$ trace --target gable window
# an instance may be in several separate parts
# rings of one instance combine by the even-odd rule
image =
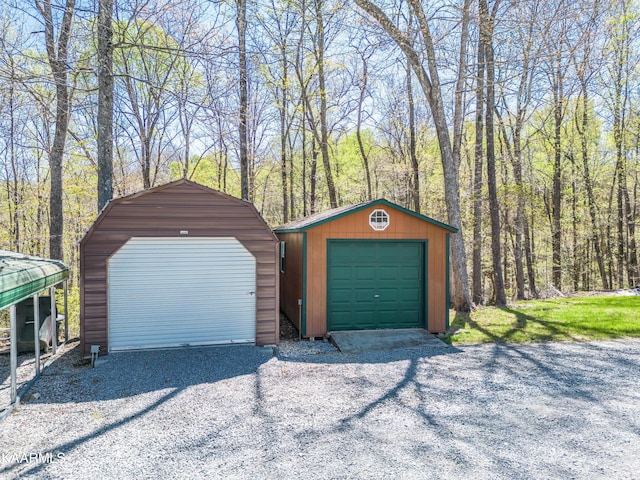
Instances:
[[[377,231],[381,231],[386,229],[389,225],[389,215],[385,210],[381,209],[375,209],[371,214],[369,218],[369,223],[372,228]]]

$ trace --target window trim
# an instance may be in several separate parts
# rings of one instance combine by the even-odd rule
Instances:
[[[286,267],[286,242],[284,241],[280,241],[279,254],[279,259],[280,271],[281,273],[285,273]]]
[[[372,229],[376,231],[383,231],[387,229],[390,224],[390,216],[386,210],[382,209],[374,209],[369,216],[369,224]]]

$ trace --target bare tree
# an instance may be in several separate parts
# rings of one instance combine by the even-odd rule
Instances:
[[[493,44],[493,33],[496,13],[499,7],[500,1],[495,0],[490,12],[486,0],[479,0],[480,24],[480,37],[479,48],[484,48],[486,65],[487,84],[486,93],[486,107],[485,111],[486,123],[487,177],[489,199],[489,205],[491,224],[491,238],[493,269],[494,299],[495,303],[502,306],[506,304],[506,297],[501,263],[500,226],[500,212],[498,203],[495,166],[495,147],[494,124],[495,96],[495,70]]]
[[[412,81],[411,65],[407,60],[406,73],[406,83],[409,123],[409,153],[412,172],[412,179],[411,186],[414,210],[420,214],[420,183],[419,164],[417,155],[416,128],[416,117],[414,95]],[[412,16],[410,11],[407,23],[407,36],[411,41],[413,36],[412,25]]]
[[[290,81],[291,66],[293,62],[290,58],[290,45],[294,27],[299,19],[293,10],[275,1],[271,0],[271,8],[263,13],[258,12],[257,19],[262,27],[259,33],[267,37],[270,42],[268,45],[261,45],[264,75],[276,105],[279,119],[280,169],[283,223],[286,223],[295,216],[294,207],[294,160],[293,155],[289,153],[292,149],[291,129],[293,124],[295,109],[299,106],[300,100],[296,101],[292,96]],[[271,54],[271,50],[277,50],[276,54]],[[293,107],[294,113],[289,113]]]
[[[113,58],[113,29],[112,25],[113,9],[113,0],[99,0],[99,9],[97,26],[98,48],[98,102],[97,127],[98,173],[98,212],[102,209],[113,196],[113,119],[114,97]]]
[[[373,54],[374,50],[370,45],[368,45],[358,51],[362,63],[361,76],[357,81],[359,91],[356,122],[356,137],[360,154],[362,158],[366,181],[367,195],[368,200],[373,200],[372,190],[371,173],[369,155],[363,141],[362,134],[363,114],[365,98],[367,94],[369,83],[369,75],[368,66],[370,59]],[[419,213],[419,204],[417,210]]]
[[[627,0],[613,2],[612,11],[617,18],[611,21],[608,47],[611,57],[607,71],[606,102],[612,118],[616,161],[617,239],[617,267],[618,285],[623,288],[625,272],[630,285],[637,285],[640,281],[635,233],[635,219],[628,189],[628,173],[626,140],[628,136],[629,107],[631,91],[630,86],[633,70],[637,67],[632,56],[632,41],[638,32],[637,20],[631,15],[631,2]]]
[[[473,184],[473,240],[472,263],[472,299],[475,304],[479,305],[483,303],[484,297],[482,283],[482,246],[483,242],[482,227],[482,213],[483,209],[482,188],[484,141],[484,88],[485,66],[485,43],[484,22],[479,18],[480,31],[478,36],[476,78],[475,92],[476,96],[475,129],[474,167]]]
[[[309,193],[309,212],[315,213],[318,199],[317,172],[317,159],[321,157],[330,205],[333,209],[339,204],[335,185],[329,143],[332,127],[329,117],[329,89],[327,66],[327,51],[328,43],[331,39],[328,30],[331,20],[339,11],[337,6],[330,7],[327,0],[302,0],[300,4],[301,12],[301,24],[296,52],[295,71],[299,86],[304,119],[300,126],[306,126],[311,135],[309,175],[310,180]],[[307,169],[307,151],[303,146],[303,169]],[[334,105],[340,96],[338,93],[332,100]],[[308,143],[305,136],[304,144]]]
[[[327,114],[327,98],[325,68],[325,25],[324,12],[325,0],[313,0],[313,4],[315,9],[315,47],[314,52],[317,63],[317,74],[319,86],[320,107],[319,112],[320,136],[318,140],[322,157],[331,208],[337,207],[337,198],[329,154],[329,136]]]
[[[594,66],[595,60],[594,50],[595,46],[595,37],[598,32],[599,2],[595,0],[585,14],[585,18],[580,24],[580,34],[577,40],[578,44],[572,51],[572,59],[579,86],[579,107],[575,111],[575,126],[580,139],[580,152],[582,159],[582,176],[587,195],[587,203],[591,225],[591,234],[599,272],[603,288],[608,290],[610,288],[603,258],[601,233],[597,216],[597,207],[594,193],[593,182],[590,165],[591,159],[590,144],[588,136],[588,131],[592,122],[589,88],[589,84],[593,78],[596,70]]]
[[[525,299],[525,283],[524,264],[526,260],[529,294],[534,297],[538,297],[529,224],[525,210],[529,198],[526,191],[523,171],[524,153],[527,143],[525,128],[531,114],[534,109],[532,104],[537,71],[541,59],[543,44],[537,43],[540,33],[540,11],[545,8],[544,2],[534,1],[515,4],[510,9],[511,15],[506,22],[504,35],[508,38],[512,36],[516,38],[515,44],[517,48],[508,49],[505,53],[506,57],[503,61],[503,74],[505,78],[516,78],[518,83],[503,81],[500,108],[496,110],[506,149],[511,161],[516,189],[514,254],[516,283],[516,298]],[[501,115],[500,111],[505,112],[506,118]]]
[[[451,136],[444,106],[441,85],[438,72],[436,54],[427,17],[419,0],[409,0],[409,4],[418,22],[423,44],[423,54],[426,59],[426,70],[421,55],[411,45],[410,41],[381,9],[369,0],[355,0],[357,5],[378,23],[406,55],[429,103],[435,126],[439,144],[444,175],[445,198],[449,223],[460,230],[452,238],[452,253],[454,280],[454,308],[463,311],[469,311],[472,305],[466,268],[466,254],[461,229],[461,218],[459,200],[458,165],[454,153],[459,153],[452,147]],[[454,136],[453,146],[460,144],[460,140]],[[457,124],[456,120],[460,117],[454,116],[454,128]],[[466,40],[466,34],[461,37]]]
[[[572,15],[566,0],[559,0],[552,4],[549,13],[550,17],[547,21],[547,27],[543,33],[543,40],[548,54],[545,60],[546,66],[546,71],[551,91],[553,130],[551,141],[553,149],[552,174],[552,190],[550,203],[547,207],[550,212],[550,218],[552,253],[552,284],[557,290],[562,290],[562,217],[563,195],[563,142],[562,129],[568,100],[565,90],[569,66],[567,38],[570,27]]]
[[[0,116],[5,122],[0,123],[0,158],[4,158],[2,162],[4,174],[0,179],[6,188],[8,223],[9,242],[11,250],[22,251],[22,230],[25,187],[24,169],[21,165],[18,145],[23,138],[20,115],[21,105],[19,85],[18,67],[16,63],[17,49],[12,47],[6,27],[3,21],[0,33]],[[8,121],[8,125],[3,123]]]
[[[68,51],[75,4],[75,0],[66,0],[57,38],[55,32],[51,0],[35,0],[36,7],[43,19],[47,56],[56,89],[56,108],[54,141],[49,156],[51,182],[50,197],[50,226],[49,257],[63,260],[63,232],[64,224],[62,198],[62,167],[68,126],[71,114],[71,99],[68,81]]]
[[[175,105],[175,86],[179,81],[179,73],[181,65],[188,61],[185,57],[185,52],[190,46],[186,44],[190,38],[186,35],[171,34],[167,25],[162,25],[154,20],[151,13],[143,11],[133,11],[128,21],[119,21],[116,26],[116,61],[115,68],[118,82],[116,93],[117,107],[126,123],[123,127],[124,133],[129,139],[139,164],[143,188],[149,188],[155,184],[161,169],[161,164],[166,148],[171,147],[171,140],[176,133],[168,128],[178,114]],[[165,21],[174,21],[172,16]]]
[[[243,200],[250,200],[251,180],[249,176],[248,140],[247,127],[248,97],[247,73],[246,37],[247,17],[247,0],[236,0],[237,13],[236,24],[238,35],[239,69],[239,92],[240,96],[239,111],[239,144],[240,158],[241,180],[241,194]]]

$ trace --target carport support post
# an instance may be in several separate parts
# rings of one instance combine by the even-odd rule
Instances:
[[[10,366],[11,372],[10,395],[11,404],[15,403],[17,398],[17,362],[18,340],[17,329],[16,306],[15,304],[10,307]]]
[[[39,317],[40,319],[39,298],[39,294],[37,293],[33,296],[34,308],[34,335],[35,373],[37,377],[40,372],[40,337],[39,333],[40,327]]]
[[[55,286],[50,287],[51,311],[51,323],[52,333],[51,335],[52,339],[52,354],[56,356],[57,350],[57,315],[55,297]]]
[[[65,337],[64,335],[65,344],[68,340],[69,335],[68,320],[68,282],[66,279],[63,283],[64,293],[64,304],[65,326]]]

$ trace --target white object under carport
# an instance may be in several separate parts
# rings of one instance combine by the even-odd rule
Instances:
[[[256,261],[252,254],[235,238],[203,237],[133,237],[115,253],[108,261],[108,295],[109,351],[232,343],[256,342]]]
[[[0,419],[4,418],[20,401],[17,392],[17,370],[18,340],[16,304],[33,296],[34,306],[34,319],[33,323],[34,333],[35,375],[23,390],[22,395],[26,392],[41,373],[40,362],[39,304],[39,293],[49,287],[51,296],[51,318],[56,320],[51,322],[51,333],[53,356],[57,354],[57,323],[58,317],[55,304],[55,285],[62,283],[64,288],[64,314],[65,327],[65,344],[68,338],[67,291],[67,279],[69,275],[67,266],[59,261],[24,255],[16,252],[0,250],[0,310],[10,306],[10,365],[11,373],[10,396],[10,405],[0,415]]]

